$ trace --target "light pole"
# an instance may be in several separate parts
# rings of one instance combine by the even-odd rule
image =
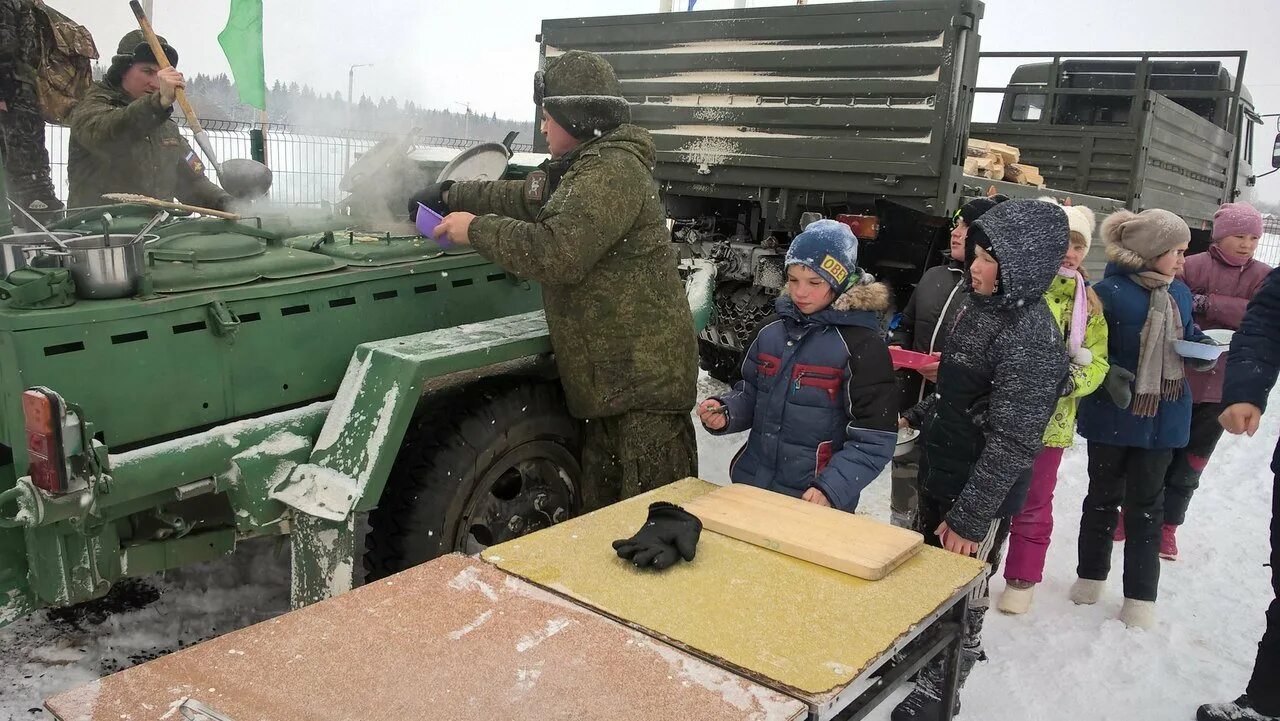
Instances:
[[[470,140],[470,130],[469,130],[471,114],[472,114],[471,105],[469,102],[454,101],[454,104],[464,107],[466,111],[466,115],[464,117],[464,138]]]
[[[347,133],[344,164],[344,171],[350,168],[350,134],[352,127],[353,90],[354,84],[354,69],[362,67],[373,67],[372,63],[364,64],[353,64],[349,66],[348,102],[347,111]]]

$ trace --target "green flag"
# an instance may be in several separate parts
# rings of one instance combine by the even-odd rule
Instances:
[[[218,36],[218,40],[228,60],[241,101],[261,110],[266,110],[266,88],[263,47],[263,0],[231,0],[230,12],[226,26]]]

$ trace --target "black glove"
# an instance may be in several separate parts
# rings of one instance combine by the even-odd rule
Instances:
[[[678,506],[667,502],[654,502],[649,507],[648,518],[640,530],[631,538],[615,540],[612,544],[619,557],[631,561],[636,567],[651,567],[657,570],[665,569],[682,558],[686,561],[692,561],[696,553],[696,547],[703,525],[697,517]]]
[[[1136,377],[1133,373],[1119,366],[1111,365],[1102,384],[1116,406],[1122,409],[1127,409],[1132,401],[1132,392],[1130,384]]]
[[[1207,372],[1213,370],[1217,365],[1219,358],[1210,359],[1208,360],[1190,358],[1186,359],[1187,365],[1196,371],[1203,372]],[[1221,345],[1210,337],[1206,336],[1196,342],[1214,347]]]
[[[441,182],[432,184],[412,196],[409,200],[407,206],[410,220],[415,222],[419,202],[442,216],[447,215],[450,211],[449,207],[445,202],[443,198],[444,193],[453,185],[454,181],[446,180]]]

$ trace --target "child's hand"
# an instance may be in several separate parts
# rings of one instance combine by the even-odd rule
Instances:
[[[802,494],[802,500],[824,507],[832,507],[832,505],[827,497],[821,490],[816,487],[810,487]]]
[[[898,429],[904,429],[909,427],[909,423],[905,416],[900,416],[897,425]]]
[[[1235,435],[1246,433],[1251,437],[1258,431],[1262,411],[1254,405],[1247,403],[1236,403],[1227,407],[1219,417],[1219,422],[1226,431]]]
[[[968,540],[960,536],[950,529],[947,523],[944,520],[935,531],[935,535],[938,536],[945,549],[954,553],[967,556],[972,556],[976,554],[979,545],[978,542]]]
[[[699,418],[703,425],[712,430],[723,430],[727,425],[727,407],[722,404],[719,400],[712,398],[708,398],[698,405],[697,411]]]

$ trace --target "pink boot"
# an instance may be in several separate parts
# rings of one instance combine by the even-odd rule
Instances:
[[[1125,531],[1123,510],[1118,517],[1118,523],[1114,535],[1114,542],[1124,542],[1126,538]]]
[[[1178,549],[1176,539],[1177,526],[1169,524],[1164,524],[1162,528],[1162,534],[1159,554],[1160,558],[1172,561],[1177,560],[1178,554]]]

